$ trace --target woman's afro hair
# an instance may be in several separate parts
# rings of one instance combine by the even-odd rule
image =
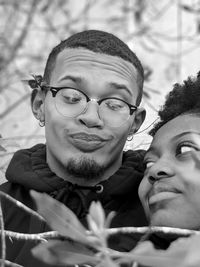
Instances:
[[[153,137],[157,131],[165,124],[169,121],[182,114],[188,114],[186,113],[195,114],[200,113],[200,73],[199,71],[196,78],[190,77],[181,84],[177,83],[174,85],[172,90],[167,96],[164,104],[161,108],[158,113],[159,117],[159,120],[152,128],[149,133]]]

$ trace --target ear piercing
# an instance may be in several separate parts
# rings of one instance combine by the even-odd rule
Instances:
[[[42,127],[46,126],[45,125],[45,121],[40,120],[39,122],[39,126]]]
[[[127,137],[127,141],[132,141],[133,139],[133,135],[131,135]]]

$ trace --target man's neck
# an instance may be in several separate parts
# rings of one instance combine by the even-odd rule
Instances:
[[[121,167],[122,161],[122,154],[121,157],[115,160],[115,161],[105,168],[103,173],[95,179],[96,178],[89,179],[82,177],[78,177],[67,172],[67,168],[60,164],[61,163],[57,161],[50,157],[47,157],[47,162],[52,172],[53,172],[59,177],[67,181],[73,183],[71,184],[76,184],[82,186],[92,186],[96,185],[101,182],[108,179]]]

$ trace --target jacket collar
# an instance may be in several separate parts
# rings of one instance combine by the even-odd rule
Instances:
[[[14,155],[9,165],[6,173],[6,177],[9,182],[16,183],[21,185],[29,189],[31,189],[46,193],[61,189],[64,187],[73,185],[71,183],[64,180],[51,171],[46,161],[46,146],[43,144],[38,144],[33,147],[29,149],[25,149],[17,151]],[[106,180],[101,183],[104,189],[103,195],[108,193],[115,197],[120,196],[126,194],[134,193],[133,190],[137,190],[140,182],[143,176],[143,166],[142,162],[144,154],[143,150],[132,151],[130,150],[123,153],[123,160],[122,165],[117,172]]]

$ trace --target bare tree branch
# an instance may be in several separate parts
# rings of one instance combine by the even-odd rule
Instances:
[[[1,257],[2,259],[0,263],[0,266],[3,267],[5,266],[6,252],[6,245],[5,238],[4,223],[2,209],[1,204],[1,200],[0,202],[0,221],[1,237]]]
[[[5,68],[9,65],[11,61],[13,61],[16,55],[18,50],[22,45],[22,44],[25,39],[32,21],[34,16],[35,11],[37,6],[37,4],[39,0],[32,0],[32,2],[25,24],[24,22],[24,27],[20,35],[15,44],[11,47],[11,51],[8,58],[4,61],[4,68]]]
[[[9,261],[7,260],[4,261],[6,266],[13,267],[24,267],[22,266],[17,264]],[[3,260],[0,259],[0,264]]]
[[[150,227],[146,226],[148,227],[125,227],[113,228],[105,229],[106,235],[110,236],[118,234],[139,234],[144,235],[142,234],[157,233],[161,233],[169,235],[173,235],[185,237],[192,235],[200,235],[200,231],[176,228],[166,227]],[[56,231],[52,231],[34,234],[19,233],[5,230],[5,236],[9,237],[13,239],[20,240],[45,241],[53,239],[58,239],[62,240],[69,239],[61,235]],[[87,231],[88,234],[90,234],[90,231]],[[2,231],[0,231],[1,235]]]
[[[13,203],[18,207],[22,209],[32,215],[36,217],[40,220],[44,221],[44,218],[36,212],[25,205],[19,201],[18,201],[7,194],[1,191],[0,192],[0,197],[6,199],[12,203]]]

